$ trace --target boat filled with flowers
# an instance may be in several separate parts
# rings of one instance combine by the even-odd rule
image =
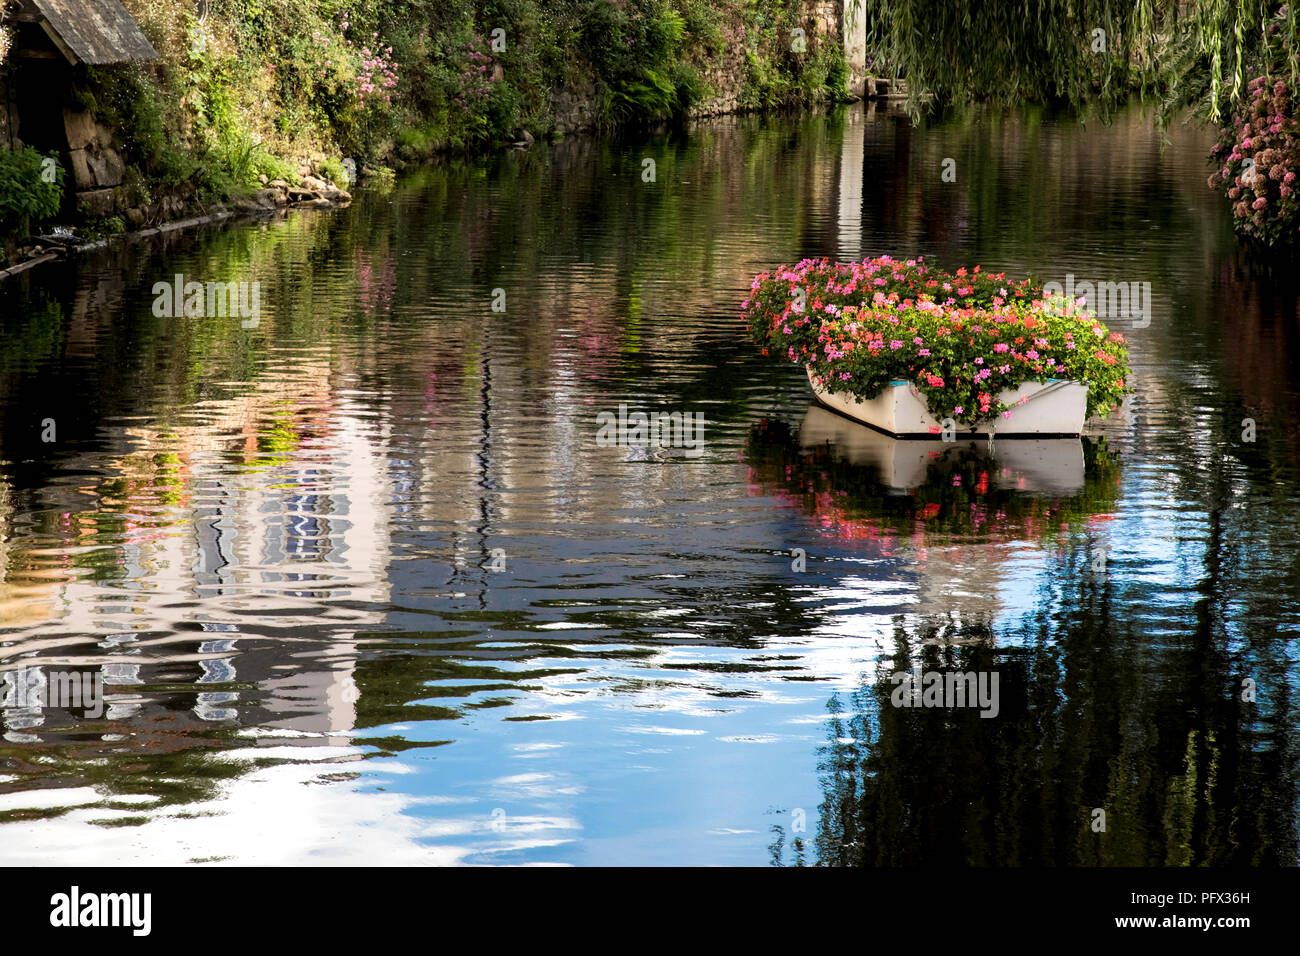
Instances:
[[[897,437],[937,437],[995,433],[999,436],[1077,436],[1087,418],[1116,411],[1131,386],[1124,335],[1109,330],[1076,302],[1044,298],[1042,288],[1027,280],[1009,282],[1004,275],[959,269],[953,275],[932,270],[920,259],[901,261],[885,256],[847,264],[808,259],[758,275],[741,307],[752,337],[764,352],[805,367],[816,397],[828,407]]]

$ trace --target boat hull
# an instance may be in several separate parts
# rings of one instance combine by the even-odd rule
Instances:
[[[999,400],[1012,406],[1009,416],[978,422],[973,426],[959,425],[955,434],[957,438],[993,435],[1000,437],[1076,437],[1081,434],[1086,416],[1088,386],[1074,381],[1056,380],[1046,383],[1028,382],[1015,389],[1002,390]],[[895,382],[869,401],[859,401],[846,393],[832,394],[817,382],[810,367],[808,377],[817,400],[830,409],[897,438],[941,440],[942,424],[931,413],[924,398],[912,382]]]

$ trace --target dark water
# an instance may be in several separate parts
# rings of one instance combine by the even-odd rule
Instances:
[[[583,139],[417,174],[342,211],[186,235],[9,282],[0,293],[0,668],[11,675],[100,675],[107,708],[6,704],[0,718],[0,863],[792,863],[1297,863],[1297,625],[1300,621],[1300,411],[1296,274],[1252,265],[1236,248],[1225,212],[1204,184],[1206,135],[1176,126],[1164,150],[1147,117],[1129,113],[1108,128],[1038,113],[976,114],[914,130],[900,117],[858,109],[827,118],[727,120],[665,137],[602,143]],[[896,446],[815,407],[799,371],[767,363],[746,343],[737,310],[754,272],[803,257],[887,254],[1063,279],[1151,282],[1151,324],[1129,330],[1137,391],[1123,419],[1081,442],[922,449]],[[999,674],[999,711],[893,707],[890,674],[917,666]],[[261,320],[154,317],[152,286],[179,273],[198,281],[259,281]],[[649,452],[598,444],[598,414],[628,409],[704,414],[704,448]],[[941,182],[943,159],[956,159],[957,183]]]

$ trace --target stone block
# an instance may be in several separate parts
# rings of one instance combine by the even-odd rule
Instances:
[[[116,190],[110,188],[81,191],[77,193],[77,205],[81,214],[89,218],[108,216],[112,215],[117,209],[117,201]]]
[[[122,183],[125,173],[125,164],[116,151],[109,147],[105,147],[99,150],[85,150],[87,163],[95,179],[95,184],[101,188],[117,186]]]
[[[87,159],[86,149],[75,149],[70,152],[70,165],[76,191],[96,189],[96,181]]]
[[[112,137],[97,122],[92,111],[76,111],[65,108],[63,112],[65,130],[70,150],[84,149],[93,145],[107,145]]]

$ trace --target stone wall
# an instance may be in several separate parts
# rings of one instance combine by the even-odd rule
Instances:
[[[114,147],[112,131],[98,122],[90,111],[76,111],[64,108],[63,112],[64,124],[68,142],[70,170],[72,185],[77,194],[78,207],[85,214],[91,216],[112,215],[121,205],[118,188],[123,184],[126,168],[125,163]]]
[[[866,65],[866,15],[861,9],[855,10],[853,0],[844,0],[840,5],[840,34],[843,39],[846,59],[849,67],[849,77],[848,86],[850,94],[860,99],[869,96]]]
[[[744,42],[738,41],[725,43],[722,51],[702,70],[702,80],[711,93],[693,107],[690,115],[694,117],[714,116],[737,112],[740,108],[740,96],[744,87],[746,72]]]
[[[597,91],[594,81],[587,77],[582,77],[578,84],[560,87],[552,92],[551,107],[557,130],[564,133],[590,129],[595,126],[598,113],[597,106]]]

